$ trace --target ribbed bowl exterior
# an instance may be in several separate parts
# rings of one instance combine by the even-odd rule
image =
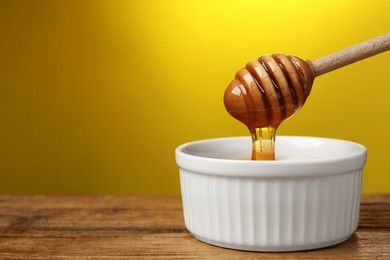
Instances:
[[[354,233],[358,224],[362,179],[362,169],[330,175],[318,175],[299,177],[240,177],[206,174],[185,170],[181,168],[180,173],[181,190],[184,212],[185,225],[194,236],[203,241],[220,246],[245,250],[262,251],[288,251],[312,249],[339,243],[347,239]]]

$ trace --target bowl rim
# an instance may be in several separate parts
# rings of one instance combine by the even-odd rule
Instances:
[[[283,136],[277,136],[276,140],[281,139],[308,139],[326,141],[333,141],[352,144],[356,147],[356,151],[350,153],[342,156],[329,158],[304,160],[305,159],[289,160],[261,161],[243,160],[226,159],[206,157],[187,153],[185,149],[194,145],[205,144],[212,142],[247,141],[251,137],[245,136],[227,137],[207,139],[189,142],[178,146],[175,150],[175,158],[180,169],[201,174],[237,177],[286,177],[311,176],[316,176],[336,174],[340,174],[362,169],[366,162],[367,158],[367,151],[366,147],[358,143],[346,140],[331,138],[308,136]]]

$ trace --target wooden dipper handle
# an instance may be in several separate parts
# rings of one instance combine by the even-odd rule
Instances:
[[[358,61],[375,55],[386,51],[390,50],[390,33],[386,34],[352,46],[339,51],[320,58],[310,62],[315,77],[337,69],[350,64]]]

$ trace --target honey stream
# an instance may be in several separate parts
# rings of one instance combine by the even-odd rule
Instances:
[[[275,139],[277,128],[270,126],[269,127],[253,128],[249,128],[251,134],[252,140],[252,160],[275,160]]]

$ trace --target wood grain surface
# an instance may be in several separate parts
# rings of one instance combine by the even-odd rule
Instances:
[[[260,259],[287,259],[304,258],[311,259],[390,259],[390,194],[388,195],[369,195],[363,196],[360,215],[360,222],[358,230],[349,240],[339,245],[323,249],[300,252],[286,253],[265,253],[247,252],[220,248],[203,243],[193,238],[184,226],[181,201],[180,197],[158,196],[32,196],[0,195],[0,259],[137,259]]]

